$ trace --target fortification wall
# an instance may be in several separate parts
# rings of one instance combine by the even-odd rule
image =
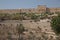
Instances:
[[[0,10],[0,13],[20,13],[20,10],[18,9],[3,9],[5,10]]]
[[[54,12],[52,13],[59,12],[60,12],[60,8],[47,8],[46,5],[38,5],[37,8],[33,8],[25,9],[8,9],[0,10],[0,13],[43,13],[48,11],[49,12]]]
[[[50,12],[56,13],[54,12],[60,12],[60,8],[49,8]]]

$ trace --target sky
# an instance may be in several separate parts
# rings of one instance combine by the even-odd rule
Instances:
[[[60,7],[60,0],[0,0],[0,9],[12,9],[25,8],[36,8],[38,4],[39,5],[46,5],[48,7]]]

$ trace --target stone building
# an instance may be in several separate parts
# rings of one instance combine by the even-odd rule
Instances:
[[[50,12],[55,13],[56,12],[60,12],[60,8],[49,8],[45,5],[39,5],[35,8],[23,9],[0,9],[0,13],[39,13]]]

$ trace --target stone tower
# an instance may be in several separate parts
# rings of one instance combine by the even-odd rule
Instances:
[[[37,13],[42,13],[46,12],[46,7],[47,9],[46,5],[38,5],[37,8]]]

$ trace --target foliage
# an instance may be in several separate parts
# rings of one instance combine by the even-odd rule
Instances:
[[[47,13],[36,14],[38,13],[15,13],[11,14],[7,13],[0,13],[0,19],[3,20],[8,20],[6,19],[11,20],[22,20],[23,18],[23,20],[27,19],[31,19],[35,20],[38,19],[36,20],[40,19],[44,19],[48,17],[48,15],[52,15],[54,13],[50,13],[46,12]]]
[[[18,33],[19,35],[19,39],[17,40],[21,40],[22,38],[21,39],[21,34],[25,31],[24,27],[21,23],[17,28]]]
[[[20,18],[20,14],[18,13],[14,14],[12,14],[11,17],[12,20],[19,20]]]
[[[1,21],[2,20],[5,19],[3,20],[9,19],[8,16],[9,18],[9,14],[5,13],[7,14],[1,13],[0,16]]]
[[[37,16],[34,14],[32,14],[31,17],[31,19],[37,19]]]
[[[60,34],[60,16],[59,13],[57,17],[53,17],[51,21],[51,25],[52,29],[56,32],[54,33]]]
[[[47,18],[47,14],[45,13],[41,13],[40,18],[40,19],[44,19]]]
[[[9,31],[8,34],[8,38],[7,36],[8,40],[12,40],[12,35]]]
[[[3,20],[8,20],[6,19],[11,20],[20,20],[22,17],[20,13],[18,13],[14,14],[16,13],[12,14],[4,13],[0,13],[0,19]]]
[[[25,29],[23,28],[25,27],[21,24],[17,27],[18,33],[19,34],[23,33]]]

